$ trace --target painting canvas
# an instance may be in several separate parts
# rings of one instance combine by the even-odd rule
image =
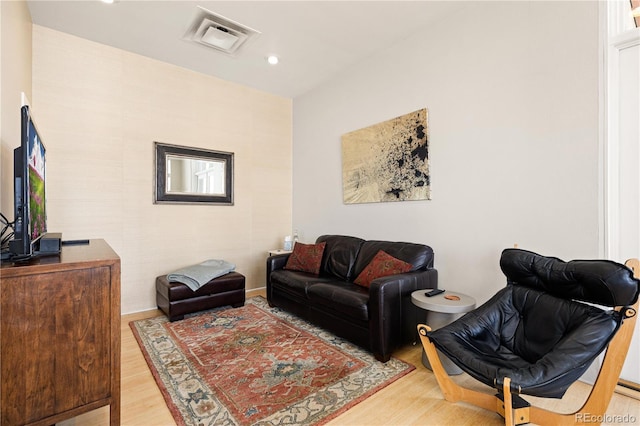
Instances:
[[[342,135],[343,187],[343,199],[346,204],[418,200],[430,200],[429,152],[427,115],[426,108],[362,129]]]

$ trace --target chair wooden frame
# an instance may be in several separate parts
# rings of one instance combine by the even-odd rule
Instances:
[[[637,317],[639,302],[637,302],[623,313],[626,317],[615,336],[608,345],[600,371],[590,393],[582,407],[573,413],[559,413],[532,406],[516,394],[512,393],[510,385],[510,378],[504,378],[502,395],[493,395],[465,388],[459,385],[452,380],[444,369],[437,353],[435,345],[427,338],[427,332],[431,330],[427,325],[422,324],[418,325],[418,332],[433,372],[446,400],[450,402],[466,402],[497,413],[504,417],[506,426],[518,425],[526,423],[564,425],[593,425],[593,418],[603,418],[613,395],[625,359],[629,348]],[[640,278],[640,261],[636,259],[630,259],[624,264],[632,269],[636,278]],[[624,309],[618,306],[617,310]]]

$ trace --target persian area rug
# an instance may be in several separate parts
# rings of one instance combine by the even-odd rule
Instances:
[[[354,345],[281,310],[269,307],[265,299],[259,297],[248,299],[244,307],[210,310],[170,324],[165,316],[131,322],[130,325],[177,425],[310,425],[323,424],[413,370],[413,366],[394,358],[386,363],[377,362],[373,355]]]

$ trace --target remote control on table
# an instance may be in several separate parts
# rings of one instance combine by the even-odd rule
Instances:
[[[81,239],[77,240],[64,240],[60,243],[63,245],[83,245],[88,244],[90,243],[89,239]]]
[[[443,293],[444,293],[445,290],[441,289],[435,289],[425,293],[425,296],[430,297]]]

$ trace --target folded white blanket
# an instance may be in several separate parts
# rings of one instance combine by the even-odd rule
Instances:
[[[235,264],[233,264],[224,260],[212,259],[198,264],[186,267],[175,271],[167,275],[167,280],[171,282],[179,282],[185,284],[194,291],[197,290],[211,280],[218,277],[226,274],[235,270]]]

